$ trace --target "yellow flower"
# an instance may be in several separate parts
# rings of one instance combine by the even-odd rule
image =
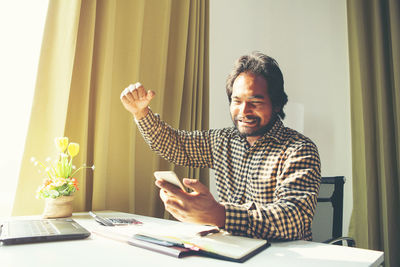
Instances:
[[[68,143],[68,137],[59,137],[55,138],[55,143],[58,150],[62,153],[67,149]]]
[[[79,144],[77,143],[73,143],[71,142],[68,147],[68,152],[71,157],[72,158],[76,156],[79,152]]]

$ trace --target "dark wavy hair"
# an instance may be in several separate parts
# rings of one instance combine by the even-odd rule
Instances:
[[[283,76],[278,64],[274,59],[260,52],[254,52],[250,54],[242,56],[237,60],[233,69],[229,75],[226,82],[226,90],[229,101],[231,103],[232,88],[235,80],[241,73],[249,72],[255,75],[261,75],[266,79],[268,88],[268,93],[270,97],[274,110],[279,110],[277,113],[281,119],[285,119],[285,114],[283,110],[284,105],[287,103],[288,99],[287,95],[284,91],[284,85]]]

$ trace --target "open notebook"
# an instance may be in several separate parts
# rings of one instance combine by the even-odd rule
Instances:
[[[197,255],[211,257],[230,261],[243,262],[265,249],[270,245],[267,240],[250,238],[239,236],[235,236],[223,231],[202,236],[198,233],[215,232],[215,227],[194,224],[180,223],[175,223],[168,225],[153,224],[147,223],[142,226],[118,226],[114,227],[100,226],[92,231],[94,233],[109,238],[129,243],[131,245],[143,248],[171,256],[179,258],[191,255]]]

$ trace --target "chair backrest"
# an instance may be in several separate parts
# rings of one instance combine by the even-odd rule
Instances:
[[[342,237],[343,227],[343,191],[345,180],[345,176],[334,176],[332,177],[322,177],[320,191],[312,226],[313,240],[319,242],[323,242],[329,239]]]

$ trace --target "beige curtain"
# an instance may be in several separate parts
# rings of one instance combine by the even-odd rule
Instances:
[[[352,130],[353,169],[353,213],[350,228],[350,233],[357,240],[357,246],[370,249],[383,250],[385,254],[385,266],[400,266],[400,232],[398,228],[400,222],[400,78],[400,2],[396,0],[347,0],[348,14],[351,96]]]
[[[43,178],[29,160],[33,156],[41,160],[56,154],[53,142],[55,136],[68,136],[70,140],[81,144],[81,152],[74,160],[75,164],[85,163],[96,165],[95,171],[87,171],[78,176],[80,188],[74,201],[74,211],[110,209],[154,216],[163,216],[164,210],[159,200],[152,173],[156,170],[167,170],[175,168],[151,152],[142,139],[129,113],[123,109],[119,99],[120,92],[131,83],[138,81],[157,94],[151,105],[153,111],[161,114],[163,119],[175,127],[189,130],[208,129],[208,1],[196,0],[120,0],[116,1],[74,0],[50,0],[44,35],[32,112],[14,207],[13,215],[41,214],[45,201],[35,199],[35,191]],[[203,183],[208,181],[207,171],[178,168],[180,176],[202,178]]]

